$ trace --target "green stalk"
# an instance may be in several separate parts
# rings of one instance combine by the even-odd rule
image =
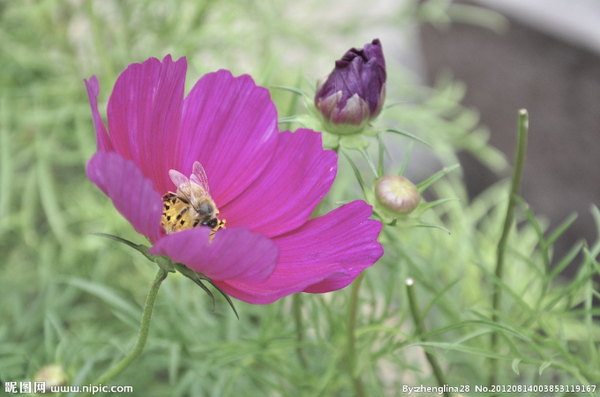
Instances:
[[[499,281],[502,281],[506,247],[509,234],[513,223],[516,203],[516,198],[519,194],[524,167],[527,143],[528,127],[528,112],[524,109],[519,110],[518,127],[518,139],[515,165],[509,197],[509,201],[501,237],[498,243],[497,252],[495,275]],[[502,293],[502,288],[500,284],[495,284],[492,300],[493,315],[492,319],[495,323],[499,319],[497,314],[499,309]],[[496,359],[491,361],[490,375],[488,385],[496,384],[497,363]],[[495,331],[491,336],[491,351],[496,351],[498,342],[498,335]]]
[[[128,367],[132,362],[136,360],[141,353],[146,343],[149,331],[152,314],[158,291],[163,280],[164,273],[163,269],[159,269],[156,275],[149,292],[146,301],[143,311],[140,328],[137,340],[131,352],[112,368],[91,384],[94,385],[104,384],[109,381]]]
[[[364,276],[364,272],[361,272],[355,279],[352,285],[349,312],[348,337],[348,362],[350,374],[354,387],[355,391],[357,397],[365,397],[364,388],[360,375],[356,374],[356,340],[355,334],[358,300],[359,290]]]
[[[411,312],[416,329],[416,335],[421,341],[425,341],[427,339],[420,337],[426,333],[426,329],[421,317],[417,302],[416,294],[413,279],[408,278],[406,281],[408,299]],[[425,351],[426,358],[428,361],[432,369],[439,386],[443,388],[446,384],[442,370],[435,356]],[[451,397],[449,392],[444,391],[444,397]]]
[[[292,298],[292,307],[294,319],[296,330],[296,336],[297,344],[296,351],[299,361],[301,365],[304,369],[309,368],[301,345],[304,340],[304,328],[302,318],[302,298],[300,293],[295,293]]]

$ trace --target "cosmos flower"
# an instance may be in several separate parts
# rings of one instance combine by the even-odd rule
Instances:
[[[184,85],[187,66],[185,57],[174,62],[168,55],[163,61],[151,58],[140,64],[132,64],[119,76],[109,100],[107,112],[108,131],[98,110],[99,83],[95,76],[85,81],[90,102],[98,149],[87,165],[87,175],[112,201],[117,210],[131,223],[135,230],[150,239],[152,255],[164,255],[211,279],[214,284],[233,297],[250,303],[267,304],[295,292],[323,293],[345,287],[364,269],[374,264],[384,252],[377,240],[382,224],[369,218],[373,209],[363,201],[350,202],[314,220],[309,217],[330,188],[337,170],[337,154],[323,149],[320,134],[308,129],[279,133],[277,125],[277,112],[267,89],[257,86],[249,75],[234,77],[229,71],[223,70],[203,76],[184,99]],[[178,208],[177,213],[189,221],[192,211],[202,212],[200,208],[187,205],[189,211],[181,213],[188,202],[207,197],[206,211],[212,210],[213,221],[202,224],[178,226],[180,221],[166,218],[172,200]]]
[[[382,109],[385,98],[386,66],[381,44],[379,39],[374,39],[372,43],[368,43],[360,50],[352,48],[346,52],[343,57],[335,62],[335,68],[328,77],[318,83],[315,104],[321,115],[328,131],[341,135],[357,133],[361,131],[367,123],[379,115]]]

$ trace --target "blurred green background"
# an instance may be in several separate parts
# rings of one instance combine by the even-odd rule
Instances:
[[[361,47],[376,37],[382,38],[388,66],[388,101],[407,101],[384,115],[384,123],[407,130],[431,142],[433,148],[416,147],[417,163],[409,163],[408,172],[421,179],[444,166],[455,164],[457,150],[470,150],[496,172],[506,170],[506,160],[487,144],[488,131],[478,125],[477,111],[459,106],[465,87],[442,75],[435,88],[424,87],[386,46],[385,37],[404,37],[408,41],[418,23],[447,24],[451,8],[448,1],[363,2],[208,0],[0,1],[0,336],[0,382],[30,380],[45,364],[60,363],[68,373],[68,384],[88,384],[124,355],[135,341],[144,300],[155,270],[152,264],[126,247],[88,233],[103,232],[144,243],[106,198],[85,176],[85,164],[95,151],[95,138],[83,79],[96,74],[101,84],[100,111],[104,117],[107,100],[117,75],[131,63],[167,55],[188,57],[187,90],[205,73],[226,67],[236,75],[249,73],[260,86],[296,86],[309,91],[317,78],[330,72],[334,63],[349,47]],[[503,214],[506,182],[495,186],[474,201],[469,203],[458,171],[437,183],[431,197],[458,197],[462,203],[448,205],[429,215],[430,221],[445,225],[453,235],[430,229],[395,230],[381,237],[387,254],[366,276],[362,291],[357,333],[360,371],[370,395],[401,395],[402,385],[435,384],[421,347],[408,347],[415,339],[405,296],[404,278],[415,277],[429,328],[448,329],[431,336],[434,341],[461,346],[468,341],[468,349],[437,349],[450,385],[485,383],[490,354],[486,349],[490,327],[472,322],[488,314],[490,281],[483,278],[493,262]],[[222,298],[213,314],[209,298],[187,280],[171,274],[160,290],[147,347],[139,360],[111,383],[134,386],[134,395],[155,396],[299,395],[345,396],[353,394],[351,378],[345,371],[348,289],[321,296],[301,295],[304,341],[298,344],[290,297],[264,307],[235,302],[241,317],[238,321]],[[592,381],[599,370],[580,371],[579,361],[599,360],[593,348],[599,332],[591,317],[589,273],[584,274],[551,306],[537,305],[535,311],[586,307],[565,329],[550,320],[553,333],[538,349],[518,349],[511,334],[503,351],[500,379],[513,382]],[[512,240],[512,256],[524,263],[506,272],[516,291],[551,292],[539,266],[545,255],[539,250],[540,234],[530,221]],[[349,163],[341,159],[336,185],[320,209],[330,211],[337,201],[362,198]],[[270,89],[281,118],[304,112],[302,103],[288,91]],[[513,298],[505,303],[505,309],[520,318],[518,335],[539,335],[542,331],[528,323],[523,303]],[[386,160],[387,169],[397,173],[408,139],[398,136],[386,136],[386,143],[395,160]],[[484,12],[475,22],[493,27],[500,20]],[[301,346],[306,362],[296,356]]]

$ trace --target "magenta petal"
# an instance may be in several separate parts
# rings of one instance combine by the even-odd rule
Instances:
[[[98,80],[96,76],[92,76],[89,81],[84,79],[91,109],[93,122],[96,134],[97,146],[98,150],[105,151],[112,151],[113,148],[104,123],[98,109],[98,103],[97,99],[100,89]]]
[[[252,284],[264,282],[272,273],[277,265],[279,250],[273,241],[265,237],[251,232],[245,228],[222,229],[216,232],[213,242],[209,243],[210,228],[206,227],[198,227],[165,236],[151,248],[150,253],[154,255],[167,255],[172,261],[185,264],[188,268],[205,275],[212,280],[226,280],[230,279]]]
[[[313,264],[299,264],[292,269],[289,269],[284,273],[280,271],[281,264],[279,264],[275,271],[265,283],[259,284],[249,284],[235,280],[215,281],[216,285],[229,295],[239,300],[254,304],[269,304],[291,294],[301,292],[313,284],[318,283],[328,277],[336,276],[343,277],[348,275],[341,266],[333,265],[315,269]]]
[[[291,293],[303,291],[316,293],[333,291],[347,286],[362,270],[374,264],[383,254],[383,250],[377,239],[382,227],[380,222],[368,219],[373,209],[363,201],[356,201],[345,205],[321,217],[310,220],[302,227],[285,235],[274,238],[280,250],[279,264],[269,279],[261,284],[252,285],[228,280],[216,284],[226,292],[237,299],[257,304],[270,303]]]
[[[157,58],[151,58],[140,64],[132,64],[122,73],[117,80],[108,104],[108,119],[109,129],[115,150],[127,159],[132,159],[138,166],[144,175],[152,180],[157,191],[164,194],[173,188],[167,172],[179,166],[176,149],[183,103],[185,76],[187,65],[184,57],[174,63],[168,54],[161,63]]]
[[[273,154],[274,147],[277,143],[277,114],[267,89],[257,86],[249,75],[234,77],[229,71],[221,70],[202,77],[187,96],[184,105],[178,156],[186,161],[178,171],[190,176],[194,161],[199,161],[206,171],[212,195],[218,206],[224,206],[250,185],[265,168]]]
[[[337,166],[337,157],[334,151],[324,151],[322,147],[321,134],[308,129],[300,129],[293,133],[285,132],[279,134],[278,145],[272,158],[265,170],[251,186],[227,205],[221,208],[221,218],[226,219],[229,225],[234,227],[243,225],[258,233],[271,237],[279,235],[299,227],[306,222],[319,202],[329,190],[336,174]]]
[[[94,183],[112,200],[115,207],[132,225],[137,232],[146,236],[153,244],[160,238],[161,232],[160,221],[162,214],[162,200],[160,194],[154,190],[153,182],[142,175],[141,171],[133,161],[126,160],[115,152],[105,152],[99,151],[87,163],[86,170],[88,178]]]
[[[307,288],[303,292],[320,293],[333,291],[343,288],[352,282],[364,269],[373,265],[384,253],[382,246],[377,240],[383,226],[379,221],[368,219],[372,213],[372,207],[363,201],[353,201],[323,216],[309,221],[298,233],[294,232],[283,238],[275,240],[283,252],[289,244],[297,248],[301,244],[311,245],[311,236],[318,236],[318,243],[312,245],[316,251],[322,253],[322,257],[318,258],[309,254],[305,258],[315,263],[331,261],[339,263],[344,269],[347,274],[342,276],[331,275],[322,281]],[[282,260],[292,263],[301,257]]]

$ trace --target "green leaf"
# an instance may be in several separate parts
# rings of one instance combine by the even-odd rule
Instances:
[[[399,171],[398,175],[402,176],[404,174],[408,164],[414,145],[414,141],[410,141],[407,147],[403,161]]]
[[[424,190],[425,190],[431,185],[444,176],[454,170],[460,166],[461,165],[457,164],[447,167],[445,167],[440,171],[430,177],[416,186],[418,190],[421,195]]]
[[[400,102],[395,102],[388,104],[384,105],[383,109],[388,109],[395,106],[402,105],[409,103],[409,101],[398,101]]]
[[[412,224],[412,226],[417,227],[432,228],[439,229],[444,231],[448,234],[451,234],[449,230],[444,227],[440,225],[433,224],[424,222],[420,222],[418,223]]]
[[[451,343],[435,342],[418,342],[408,345],[407,347],[417,346],[441,348],[442,349],[461,352],[475,355],[485,357],[509,361],[513,360],[513,357],[505,355],[479,348],[474,347],[455,344]]]
[[[443,198],[445,199],[441,199],[430,202],[425,203],[421,203],[417,208],[417,213],[422,214],[428,210],[436,206],[452,201],[460,201],[460,199],[456,198]]]
[[[428,338],[432,336],[450,331],[454,329],[461,328],[469,326],[475,326],[486,327],[500,332],[505,334],[509,334],[517,337],[528,343],[531,342],[531,339],[525,335],[507,326],[502,325],[489,320],[465,320],[431,331],[430,331],[423,335],[424,338]]]
[[[270,86],[270,88],[274,88],[283,90],[295,93],[304,97],[309,97],[309,95],[304,91],[298,88],[285,86],[272,85],[274,86]]]
[[[520,375],[519,368],[518,368],[520,361],[521,363],[521,358],[517,358],[513,360],[512,364],[512,368],[516,375]]]
[[[376,179],[380,177],[377,170],[376,169],[373,160],[368,152],[368,151],[363,148],[363,149],[360,150],[361,153],[366,160],[374,175]]]
[[[367,191],[369,190],[366,186],[362,177],[358,169],[351,158],[346,152],[346,151],[342,149],[341,151],[346,158],[350,164],[353,170],[365,197],[366,199],[367,195]]]
[[[550,366],[552,365],[552,361],[545,361],[540,365],[539,370],[539,375],[541,376],[544,370]]]
[[[378,160],[377,175],[383,176],[384,174],[384,153],[386,150],[386,148],[382,138],[382,133],[377,134],[378,142]]]
[[[129,316],[138,319],[141,315],[141,310],[124,299],[120,297],[117,293],[105,285],[74,277],[64,280],[67,284],[71,285],[99,298],[108,305],[127,313]]]
[[[430,147],[432,147],[433,146],[424,140],[406,131],[397,129],[395,128],[388,128],[384,131],[395,133],[409,138],[420,142]]]
[[[547,242],[549,246],[552,246],[557,239],[567,230],[578,217],[578,213],[573,213],[555,229],[555,231],[548,237]]]

